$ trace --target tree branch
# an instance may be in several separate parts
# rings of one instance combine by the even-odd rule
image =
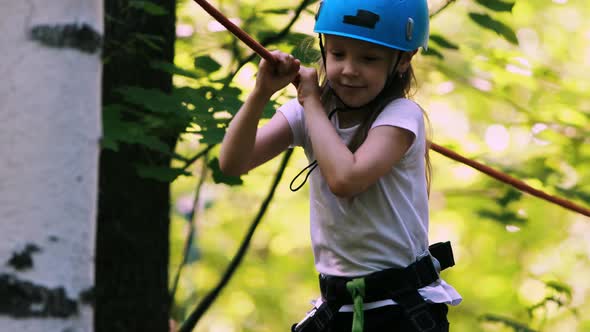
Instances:
[[[283,158],[270,189],[247,233],[240,246],[238,251],[230,263],[221,279],[215,288],[207,294],[197,307],[189,316],[179,329],[179,332],[191,332],[201,317],[215,300],[231,278],[244,257],[256,229],[261,220],[265,214],[273,198],[279,183],[285,170],[293,151],[292,149],[288,149],[283,155]]]
[[[430,17],[431,19],[435,16],[442,12],[443,11],[453,3],[456,1],[454,0],[446,0],[444,5],[440,6],[438,9],[431,13],[430,12]]]

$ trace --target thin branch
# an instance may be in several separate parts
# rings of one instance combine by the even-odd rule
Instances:
[[[268,37],[262,40],[260,44],[266,47],[267,45],[275,43],[283,39],[290,31],[295,22],[297,21],[305,9],[309,4],[310,0],[303,0],[300,4],[295,10],[294,15],[289,22],[281,31],[274,35]],[[242,67],[246,64],[254,60],[257,55],[256,53],[251,53],[249,56],[241,60],[238,64],[238,68]]]
[[[170,302],[169,307],[172,308],[181,273],[184,267],[187,263],[190,250],[193,244],[196,225],[196,217],[198,214],[198,210],[201,194],[201,190],[206,178],[208,168],[207,163],[209,149],[205,149],[204,154],[205,160],[201,168],[201,174],[195,190],[195,196],[193,202],[192,208],[187,218],[189,225],[188,233],[183,252],[183,258],[175,276],[173,285],[169,297]]]
[[[240,246],[238,251],[230,263],[221,279],[215,288],[206,295],[193,312],[189,316],[180,328],[178,332],[191,332],[202,316],[214,301],[229,281],[240,264],[245,255],[255,231],[258,225],[265,214],[273,198],[279,183],[285,170],[293,151],[292,149],[288,149],[284,154],[280,165],[270,189],[248,231]]]
[[[206,155],[210,150],[216,146],[216,144],[210,144],[203,150],[198,153],[193,157],[189,159],[186,159],[186,163],[183,169],[186,170],[192,164],[202,157]]]
[[[437,15],[443,11],[453,3],[456,1],[454,0],[447,0],[444,5],[441,6],[436,10],[434,12],[430,13],[430,17],[431,19],[435,16]]]

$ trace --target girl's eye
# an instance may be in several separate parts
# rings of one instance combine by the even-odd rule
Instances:
[[[338,57],[342,57],[343,55],[343,53],[338,51],[331,51],[331,53],[330,51],[331,55],[338,58]]]
[[[379,60],[379,58],[374,56],[366,56],[364,57],[365,61],[370,62],[374,62]]]

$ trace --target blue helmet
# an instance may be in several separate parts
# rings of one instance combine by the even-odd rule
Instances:
[[[314,32],[322,34],[329,34],[353,38],[404,51],[412,51],[417,49],[421,46],[426,50],[429,36],[429,16],[427,0],[323,0],[318,11]]]

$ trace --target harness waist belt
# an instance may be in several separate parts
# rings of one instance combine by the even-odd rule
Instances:
[[[372,273],[364,277],[365,281],[365,293],[364,298],[365,302],[373,302],[387,299],[391,299],[397,294],[411,290],[416,290],[426,286],[438,280],[439,276],[430,256],[425,256],[405,268],[392,268]],[[346,287],[346,283],[354,278],[320,275],[320,287],[323,298],[327,301],[337,303],[340,305],[347,304],[352,304],[352,300]],[[450,242],[433,243],[429,248],[430,253],[440,264],[441,271],[455,264]]]
[[[436,327],[436,323],[427,310],[427,305],[417,290],[438,280],[439,276],[432,257],[434,257],[440,266],[441,271],[455,264],[450,242],[433,243],[429,248],[430,255],[421,258],[405,268],[392,268],[372,273],[364,277],[352,278],[320,275],[320,288],[324,302],[318,307],[314,308],[304,320],[292,326],[292,332],[324,332],[328,330],[333,317],[343,305],[355,303],[352,331],[363,331],[363,302],[374,302],[387,299],[391,299],[399,304],[418,332],[432,332]]]

